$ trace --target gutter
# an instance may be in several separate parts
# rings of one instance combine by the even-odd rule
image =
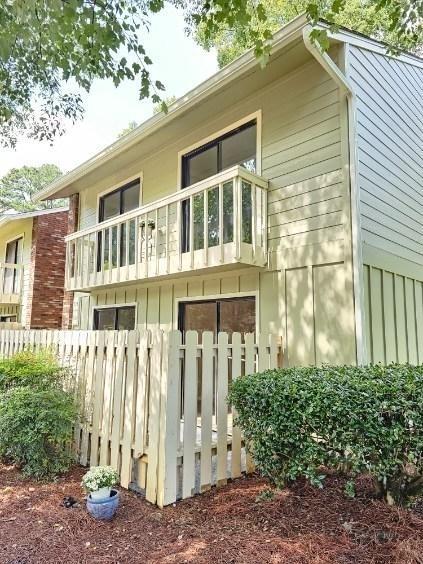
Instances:
[[[349,168],[349,176],[351,208],[351,240],[354,306],[355,314],[356,354],[357,364],[362,366],[367,360],[366,341],[364,337],[364,301],[363,268],[360,217],[359,205],[360,199],[360,189],[358,179],[358,167],[356,119],[356,96],[352,86],[347,78],[326,52],[322,51],[318,44],[312,41],[310,34],[313,28],[308,24],[303,30],[303,41],[306,48],[339,87],[341,94],[347,101],[348,123]]]

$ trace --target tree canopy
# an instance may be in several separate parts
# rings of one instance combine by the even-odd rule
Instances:
[[[43,188],[63,174],[57,165],[51,164],[45,164],[37,167],[24,166],[20,168],[13,168],[5,175],[0,180],[0,213],[4,213],[8,210],[14,210],[17,212],[27,212],[36,210],[62,206],[66,204],[66,200],[57,200],[45,202],[32,202],[32,196]]]
[[[288,0],[171,0],[69,0],[65,1],[27,0],[7,0],[0,3],[0,142],[7,146],[14,146],[20,136],[50,141],[63,132],[68,120],[75,121],[83,116],[83,92],[89,91],[95,78],[110,80],[117,86],[125,80],[138,81],[140,99],[150,97],[166,111],[163,83],[154,77],[151,70],[153,62],[144,46],[152,15],[162,10],[166,4],[171,4],[183,11],[188,25],[187,29],[196,34],[201,45],[218,45],[222,64],[248,46],[254,47],[256,55],[265,59],[269,52],[268,42],[274,29],[305,8],[311,23],[315,23],[322,16],[334,24],[344,23],[362,31],[380,36],[400,48],[412,49],[422,43],[423,2],[419,0],[322,0],[311,2]],[[313,38],[325,45],[325,32],[316,32]],[[360,10],[355,10],[355,4],[360,4]]]
[[[261,30],[265,34],[268,29],[273,32],[303,12],[307,12],[312,21],[320,17],[329,21],[334,29],[338,26],[343,26],[387,43],[389,50],[404,50],[419,51],[423,44],[423,28],[417,22],[413,25],[414,17],[409,13],[408,31],[401,26],[402,16],[397,20],[393,8],[394,2],[381,2],[370,0],[349,0],[342,2],[334,2],[330,0],[321,0],[313,6],[308,0],[266,0],[265,5],[266,16],[263,21],[255,15],[256,7],[254,0],[248,0],[246,9],[251,14],[251,18],[258,20],[256,26],[245,26],[242,21],[235,21],[230,24],[226,22],[212,28],[206,25],[204,21],[193,22],[194,31],[197,42],[206,49],[213,47],[217,48],[219,66],[223,67],[249,48],[254,46],[256,41],[256,29]],[[423,3],[416,3],[414,7],[410,1],[410,9],[423,10]],[[398,6],[402,5],[406,11],[406,3],[399,2]],[[325,36],[319,35],[320,41],[325,42]],[[422,19],[423,13],[419,13]],[[416,10],[416,21],[418,15]]]

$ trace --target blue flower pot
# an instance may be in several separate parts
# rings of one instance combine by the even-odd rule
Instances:
[[[88,495],[87,500],[87,510],[95,519],[99,520],[103,520],[110,521],[114,516],[117,510],[119,503],[119,491],[112,489],[109,498],[98,500],[99,501],[91,499],[91,494]]]

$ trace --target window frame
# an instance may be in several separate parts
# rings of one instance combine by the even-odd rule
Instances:
[[[102,191],[97,194],[97,199],[96,214],[97,224],[102,223],[105,221],[114,220],[120,217],[121,214],[107,220],[101,220],[100,208],[102,199],[114,193],[129,187],[139,181],[139,194],[138,207],[142,207],[143,195],[143,173],[142,171],[137,174],[127,178],[120,182]],[[122,203],[122,199],[121,197],[120,206],[120,210]]]
[[[123,207],[123,195],[125,191],[130,189],[137,185],[139,186],[139,193],[141,190],[141,184],[139,179],[136,179],[106,194],[102,195],[99,199],[99,206],[98,213],[99,223],[103,223],[103,222],[108,220],[117,218],[124,214]],[[104,203],[105,199],[115,194],[119,194],[119,214],[110,218],[104,219]],[[138,208],[140,198],[138,197]]]
[[[105,330],[103,329],[98,329],[98,312],[105,309],[112,309],[116,310],[115,319],[115,329],[112,330],[118,330],[116,327],[118,319],[117,312],[120,309],[134,309],[135,314],[134,319],[134,328],[131,330],[135,330],[137,326],[137,303],[129,303],[127,304],[114,304],[99,306],[95,306],[93,309],[92,322],[92,326],[93,330]]]
[[[174,314],[174,324],[173,322],[174,329],[181,330],[180,307],[182,303],[196,303],[212,301],[222,301],[227,299],[232,300],[239,298],[240,299],[250,298],[255,300],[255,331],[257,336],[260,331],[260,310],[259,291],[236,292],[232,293],[195,296],[191,297],[185,296],[179,297],[175,299]]]
[[[251,122],[256,121],[256,175],[260,176],[262,172],[262,110],[259,109],[254,112],[245,116],[239,120],[230,124],[226,127],[217,131],[210,135],[185,148],[178,152],[177,177],[177,189],[178,191],[189,186],[183,186],[183,159],[189,154],[225,137],[230,137],[235,130],[241,128]]]

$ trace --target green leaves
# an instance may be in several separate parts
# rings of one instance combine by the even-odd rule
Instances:
[[[74,393],[68,385],[64,391],[67,374],[50,354],[23,352],[10,359],[2,361],[0,365],[0,457],[19,466],[25,475],[40,479],[51,479],[68,469],[72,461],[72,453],[73,427],[77,420],[78,412]]]
[[[53,202],[41,202],[33,203],[32,196],[46,186],[58,178],[62,173],[56,165],[50,164],[45,164],[38,167],[33,167],[25,166],[18,169],[12,169],[4,176],[0,180],[0,214],[11,209],[20,212],[24,212],[52,207],[59,207],[65,204],[67,200],[56,200]],[[48,116],[51,113],[47,112]]]
[[[258,4],[252,0],[211,2],[208,8],[203,10],[193,8],[188,19],[197,42],[206,49],[217,48],[219,65],[223,67],[249,48],[253,48],[257,56],[261,58],[272,33],[301,13],[305,13],[310,23],[315,26],[321,19],[328,21],[330,32],[336,32],[340,25],[386,42],[390,51],[405,49],[413,51],[419,50],[423,44],[423,3],[412,0],[401,2],[394,0],[323,0],[312,2],[305,0],[269,0]],[[315,39],[322,49],[328,49],[329,45],[328,33],[322,29],[315,29],[313,33]]]
[[[405,502],[418,481],[423,482],[423,368],[406,365],[392,365],[385,367],[378,365],[366,367],[322,367],[294,368],[251,375],[235,380],[228,398],[239,414],[238,421],[252,450],[258,469],[279,486],[303,476],[320,488],[324,483],[324,476],[321,472],[322,467],[346,470],[352,477],[346,488],[348,496],[354,495],[354,476],[361,473],[371,473],[386,498],[392,497],[398,502]]]

